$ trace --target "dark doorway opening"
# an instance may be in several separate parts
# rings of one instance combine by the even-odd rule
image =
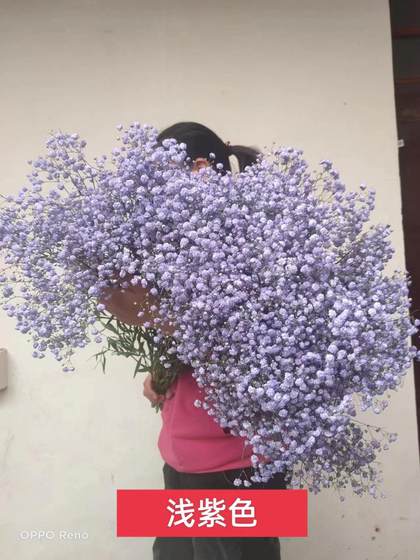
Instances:
[[[419,319],[420,314],[420,158],[420,0],[390,0],[395,95],[399,146],[399,158],[402,204],[402,215],[405,247],[406,267],[411,276],[410,296],[412,300],[411,315]],[[414,360],[414,366],[418,435],[420,448],[420,361]],[[418,336],[412,338],[412,343],[419,347]]]

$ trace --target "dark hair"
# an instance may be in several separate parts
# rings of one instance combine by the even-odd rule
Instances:
[[[242,172],[246,167],[255,163],[260,152],[254,148],[240,145],[234,145],[226,144],[219,136],[206,126],[195,122],[178,122],[161,131],[157,138],[160,143],[163,139],[175,138],[178,143],[185,143],[186,147],[187,155],[193,160],[197,158],[209,158],[209,154],[212,153],[216,156],[212,162],[213,167],[218,163],[222,163],[223,167],[222,174],[232,170],[229,161],[229,156],[234,155],[238,160],[239,168]]]

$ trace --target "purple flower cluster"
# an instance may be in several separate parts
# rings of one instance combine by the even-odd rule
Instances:
[[[97,296],[116,281],[115,276],[142,284],[161,297],[160,315],[176,324],[172,350],[183,363],[192,363],[197,383],[206,390],[204,402],[195,402],[235,435],[244,437],[254,448],[255,481],[265,481],[281,470],[293,471],[292,486],[304,485],[316,493],[324,487],[351,487],[358,495],[367,492],[376,497],[380,478],[375,459],[396,436],[356,420],[357,407],[379,413],[387,406],[389,391],[397,389],[413,358],[420,358],[414,346],[407,346],[407,338],[419,330],[409,316],[408,274],[397,271],[387,276],[385,266],[393,254],[387,225],[366,225],[374,205],[375,191],[348,192],[330,161],[323,161],[318,176],[310,172],[301,151],[290,148],[275,149],[239,174],[222,174],[210,167],[193,174],[185,164],[185,146],[169,139],[159,145],[155,128],[134,123],[122,132],[120,147],[112,151],[112,169],[108,169],[105,155],[89,165],[84,157],[84,142],[76,135],[56,134],[48,140],[48,155],[35,161],[28,185],[0,211],[0,249],[11,271],[3,274],[4,309],[17,320],[17,329],[33,335],[34,356],[43,357],[48,349],[58,359],[69,358],[76,347],[84,346],[92,339],[102,341],[96,325]]]
[[[143,247],[138,220],[147,216],[150,203],[146,194],[152,185],[164,185],[171,175],[179,171],[180,164],[185,158],[185,153],[180,146],[156,149],[156,131],[151,127],[132,126],[131,134],[138,146],[129,150],[126,160],[119,155],[125,152],[128,139],[124,139],[122,147],[114,149],[111,160],[115,167],[112,171],[106,168],[107,156],[96,158],[94,166],[86,161],[84,150],[86,143],[76,134],[54,134],[47,140],[47,155],[32,162],[32,172],[28,175],[29,185],[25,185],[16,197],[8,196],[0,214],[0,249],[6,268],[0,275],[3,297],[6,301],[3,306],[9,316],[17,318],[17,331],[32,334],[34,351],[32,356],[41,358],[50,351],[57,360],[64,360],[66,370],[73,370],[70,359],[77,347],[85,347],[93,338],[97,342],[103,342],[97,327],[97,297],[116,275],[122,278],[128,273],[134,273],[139,267],[138,251]],[[137,162],[131,170],[128,155]],[[136,182],[125,177],[137,177]]]

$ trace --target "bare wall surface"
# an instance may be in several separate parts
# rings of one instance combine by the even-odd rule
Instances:
[[[115,125],[136,120],[162,127],[179,120],[197,120],[215,129],[225,140],[264,147],[274,142],[303,148],[312,165],[325,158],[333,160],[350,189],[364,182],[378,191],[374,220],[391,224],[396,252],[394,268],[404,266],[388,7],[386,0],[317,0],[281,0],[196,2],[192,0],[85,0],[0,0],[0,102],[2,193],[16,193],[26,180],[27,160],[41,153],[49,130],[77,131],[88,140],[89,155],[104,153],[113,147],[117,134]],[[1,312],[1,345],[9,350],[10,387],[0,394],[0,552],[3,559],[30,560],[84,560],[151,559],[151,539],[116,539],[115,534],[115,493],[117,488],[162,488],[161,460],[156,446],[160,420],[142,396],[142,378],[132,378],[132,364],[120,359],[113,360],[106,376],[93,366],[94,345],[77,356],[75,374],[64,374],[52,359],[34,360],[24,336],[15,331],[13,322]],[[415,425],[413,378],[411,369],[386,414],[371,420],[401,436],[383,458],[386,500],[351,497],[341,504],[333,491],[310,497],[309,538],[282,540],[283,560],[394,560],[420,557],[418,537],[420,480]],[[53,539],[27,540],[24,532],[34,530],[56,531]],[[82,539],[61,538],[59,531],[75,531],[89,535]]]

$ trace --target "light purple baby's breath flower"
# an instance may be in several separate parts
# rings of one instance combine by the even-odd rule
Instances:
[[[168,138],[159,145],[156,128],[133,122],[127,129],[119,125],[120,143],[109,157],[95,157],[95,166],[87,163],[84,150],[87,143],[76,134],[55,133],[47,140],[47,154],[31,162],[32,171],[17,197],[8,196],[0,211],[0,252],[6,266],[0,276],[5,312],[16,319],[16,329],[32,336],[35,358],[51,353],[67,370],[74,351],[90,343],[89,330],[105,307],[96,301],[104,289],[116,286],[118,275],[124,289],[139,285],[160,298],[159,314],[176,324],[173,350],[182,362],[193,366],[195,379],[205,394],[203,401],[195,402],[220,424],[251,442],[256,470],[253,481],[265,481],[281,470],[292,473],[290,484],[299,488],[304,482],[313,493],[335,485],[374,495],[380,478],[373,466],[384,445],[356,420],[355,394],[362,409],[380,413],[387,405],[386,391],[398,388],[413,358],[420,359],[420,351],[407,347],[406,338],[418,331],[419,321],[413,323],[408,312],[408,275],[404,272],[384,273],[385,265],[393,257],[389,226],[368,224],[375,197],[374,191],[347,192],[330,160],[321,161],[321,178],[312,175],[301,151],[291,147],[275,149],[239,174],[220,173],[220,165],[193,173],[187,164],[186,146]],[[150,321],[142,326],[159,330],[159,325]],[[18,284],[25,289],[15,292],[11,284]],[[96,343],[103,339],[91,329]]]

